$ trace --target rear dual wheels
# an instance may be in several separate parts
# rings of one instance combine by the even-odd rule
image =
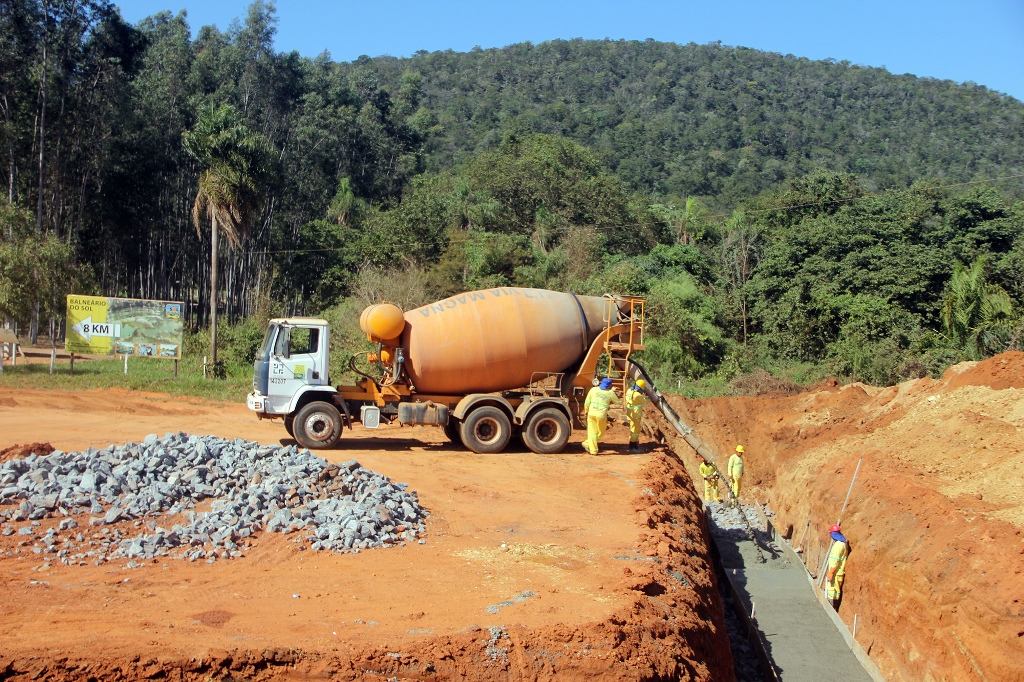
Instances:
[[[460,431],[461,439],[467,448],[478,454],[490,454],[500,452],[506,447],[511,437],[512,427],[508,416],[501,409],[491,406],[485,406],[474,409],[461,424]]]
[[[539,454],[554,454],[562,451],[567,443],[571,432],[571,427],[568,417],[559,409],[551,407],[537,410],[530,414],[525,423],[522,430],[522,438],[527,447],[532,451]]]
[[[508,445],[512,435],[512,426],[508,416],[502,409],[492,406],[484,406],[473,410],[461,424],[451,423],[444,428],[446,433],[455,444],[461,441],[470,450],[479,454],[489,454],[503,451]],[[554,454],[562,451],[567,443],[571,433],[571,425],[567,416],[559,409],[551,407],[536,410],[530,414],[520,431],[523,441],[530,450],[539,454]]]
[[[321,401],[315,401],[309,403],[300,409],[295,416],[292,426],[293,435],[298,443],[304,447],[311,449],[321,449],[334,447],[340,438],[342,427],[342,421],[340,413],[334,405]]]

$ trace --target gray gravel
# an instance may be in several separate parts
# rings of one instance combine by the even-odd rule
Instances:
[[[164,555],[208,562],[242,556],[254,536],[261,532],[294,533],[299,548],[351,552],[413,541],[423,529],[427,512],[419,505],[416,493],[382,475],[363,468],[354,460],[334,465],[297,446],[264,446],[245,440],[181,434],[149,435],[143,442],[68,453],[56,451],[45,457],[33,456],[0,463],[0,535],[28,536],[21,544],[32,542],[31,552],[67,564],[129,559],[129,566]],[[61,518],[57,527],[42,531],[39,520]],[[196,504],[211,499],[210,511],[194,512]],[[124,522],[133,522],[127,533]]]
[[[765,562],[757,561],[759,565],[785,565],[789,563],[781,549],[770,536],[762,523],[754,505],[742,504],[739,509],[730,507],[725,503],[712,503],[705,503],[705,508],[708,515],[710,530],[725,563],[740,561],[740,548],[747,548],[753,551],[753,545],[749,542],[750,538],[747,532],[747,522],[753,531],[753,535],[760,549],[760,557]],[[758,558],[751,554],[745,561],[752,563]],[[768,508],[764,510],[769,517],[774,517],[774,512]],[[741,563],[733,565],[745,565]]]

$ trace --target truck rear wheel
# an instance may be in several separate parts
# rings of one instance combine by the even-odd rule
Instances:
[[[563,412],[556,408],[551,407],[537,410],[529,415],[522,429],[522,436],[525,443],[530,450],[539,454],[554,454],[562,451],[569,439],[571,428],[569,420]]]
[[[462,423],[460,431],[462,442],[472,451],[479,454],[488,454],[500,452],[507,446],[511,436],[511,424],[509,418],[501,409],[491,406],[484,406],[474,410]]]
[[[339,440],[342,427],[342,422],[340,413],[332,404],[321,401],[309,402],[296,413],[293,425],[294,436],[300,445],[312,449],[320,449],[333,447]]]

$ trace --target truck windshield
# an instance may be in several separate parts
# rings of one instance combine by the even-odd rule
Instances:
[[[274,324],[270,324],[267,329],[265,336],[260,346],[260,349],[258,353],[258,358],[269,358],[273,344],[275,338],[278,330],[278,325]]]

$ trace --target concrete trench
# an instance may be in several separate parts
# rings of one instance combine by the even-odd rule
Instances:
[[[848,682],[884,682],[884,677],[814,585],[814,581],[800,557],[776,531],[771,521],[771,513],[756,503],[742,504],[741,508],[753,530],[757,546],[751,540],[738,510],[729,508],[725,502],[705,503],[703,515],[712,541],[711,550],[723,597],[727,623],[738,682],[761,680],[795,682],[819,682],[824,679],[842,679]],[[673,445],[658,426],[654,426],[651,434],[684,464],[696,455],[683,444]],[[702,482],[692,481],[695,489],[702,491]]]

